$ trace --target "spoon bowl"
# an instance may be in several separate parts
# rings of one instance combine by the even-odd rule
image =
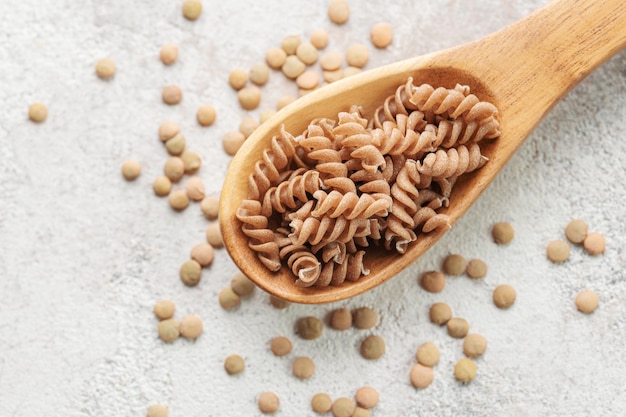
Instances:
[[[279,133],[281,127],[295,135],[305,130],[311,120],[322,117],[336,119],[338,114],[356,104],[363,108],[363,114],[369,118],[380,104],[411,76],[415,85],[426,83],[453,89],[456,84],[468,85],[480,100],[493,103],[498,109],[501,134],[497,140],[481,142],[481,152],[490,159],[481,169],[460,177],[453,189],[450,199],[450,206],[439,211],[448,215],[452,224],[461,217],[495,177],[518,148],[554,105],[583,78],[626,45],[626,3],[622,0],[555,0],[529,16],[483,39],[450,49],[402,61],[364,72],[325,86],[295,101],[260,126],[246,141],[231,161],[223,186],[220,202],[220,224],[225,247],[239,269],[265,291],[275,296],[292,302],[312,304],[334,302],[361,294],[385,282],[416,260],[442,237],[446,230],[438,230],[423,235],[409,246],[403,255],[377,247],[368,248],[364,261],[371,274],[335,287],[297,287],[292,271],[285,267],[277,272],[268,271],[248,245],[248,237],[242,233],[241,224],[234,214],[248,194],[248,178],[263,151],[270,147],[271,138]]]

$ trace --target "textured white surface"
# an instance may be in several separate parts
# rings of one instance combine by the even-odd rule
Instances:
[[[521,18],[546,2],[541,0],[467,2],[403,0],[385,8],[380,2],[353,2],[350,21],[340,28],[326,19],[327,1],[289,2],[204,1],[205,11],[196,23],[182,19],[179,0],[136,0],[71,1],[3,0],[0,4],[0,102],[0,392],[0,416],[142,416],[150,403],[169,404],[171,416],[257,416],[256,397],[260,391],[273,390],[281,397],[279,416],[312,415],[308,401],[318,391],[350,398],[361,385],[373,385],[382,397],[372,415],[471,416],[613,416],[625,414],[626,334],[626,190],[626,53],[618,54],[580,84],[545,119],[482,197],[430,253],[395,279],[368,294],[331,306],[292,306],[279,312],[259,290],[232,313],[220,309],[216,296],[237,270],[222,249],[197,288],[185,288],[176,273],[193,245],[203,241],[207,223],[196,204],[177,214],[151,192],[151,180],[160,173],[167,155],[155,132],[163,119],[178,120],[191,148],[203,156],[202,176],[209,194],[218,194],[229,159],[220,146],[223,133],[235,129],[244,114],[226,82],[228,71],[263,61],[264,52],[288,34],[307,36],[318,27],[329,30],[332,48],[344,48],[351,42],[369,43],[369,27],[382,19],[391,23],[397,36],[389,50],[372,51],[368,68],[479,38]],[[478,377],[465,387],[452,377],[454,363],[462,357],[461,343],[427,321],[428,306],[435,301],[446,301],[490,342],[486,355],[478,361]],[[317,341],[300,341],[293,332],[294,319],[307,314],[323,318],[333,307],[375,307],[382,319],[373,331],[326,331]],[[607,254],[593,258],[574,246],[569,262],[553,266],[544,257],[546,242],[563,236],[564,225],[576,216],[607,237]],[[429,294],[418,288],[416,276],[426,269],[436,268],[450,251],[484,259],[491,268],[485,280],[451,279],[442,294]],[[199,340],[164,344],[157,338],[152,306],[160,298],[171,298],[177,305],[177,318],[193,312],[203,318],[206,330]],[[443,353],[432,386],[417,392],[407,378],[418,344],[433,340]],[[379,361],[367,362],[358,355],[359,340],[373,332],[387,341],[387,352]],[[295,87],[274,71],[259,110],[272,108],[282,94],[295,94]],[[519,299],[509,311],[498,311],[491,302],[491,290],[499,283],[513,284]],[[518,233],[509,247],[497,247],[489,237],[490,225],[499,220],[511,221]],[[589,317],[575,311],[574,296],[580,289],[593,288],[600,296],[600,308]],[[309,354],[317,364],[316,376],[307,381],[296,380],[289,372],[292,358]],[[114,79],[104,82],[94,75],[94,63],[103,56],[113,56],[119,69]],[[170,82],[181,86],[185,95],[182,104],[169,108],[160,102],[160,89]],[[293,354],[278,359],[269,353],[269,339],[284,334],[294,341]],[[195,108],[209,102],[218,109],[218,122],[207,129],[196,125]],[[124,182],[118,169],[126,158],[136,158],[144,165],[141,177],[133,183]],[[221,364],[230,353],[242,354],[248,366],[243,374],[228,378]],[[39,126],[26,120],[28,105],[37,99],[49,105],[49,119]],[[157,50],[167,41],[180,46],[180,61],[171,67],[161,65]]]

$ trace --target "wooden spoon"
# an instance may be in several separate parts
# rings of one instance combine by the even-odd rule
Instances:
[[[300,134],[312,119],[323,117],[336,119],[339,112],[346,111],[354,104],[362,106],[366,117],[411,76],[417,85],[424,83],[452,88],[458,83],[470,86],[472,92],[481,99],[495,104],[499,110],[501,137],[482,146],[483,153],[490,159],[487,164],[455,185],[447,212],[452,224],[470,207],[547,113],[565,94],[587,75],[626,45],[626,2],[622,0],[555,0],[527,17],[485,38],[464,45],[377,68],[328,85],[295,101],[259,127],[246,141],[231,161],[221,193],[220,224],[225,246],[236,265],[261,288],[274,296],[297,303],[327,303],[349,298],[369,290],[388,280],[417,259],[439,239],[444,232],[432,232],[414,242],[403,255],[381,249],[368,249],[365,263],[371,272],[357,281],[336,286],[304,288],[297,286],[290,270],[284,266],[278,273],[272,273],[263,266],[249,247],[235,213],[248,192],[248,177],[263,151],[269,148],[270,139],[278,133],[281,125],[294,135]]]

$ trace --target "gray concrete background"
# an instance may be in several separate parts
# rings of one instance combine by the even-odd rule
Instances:
[[[475,2],[403,0],[385,7],[379,2],[351,2],[352,14],[346,26],[332,25],[326,17],[327,1],[291,2],[204,1],[204,13],[195,23],[182,19],[179,0],[135,0],[71,1],[5,0],[0,3],[0,103],[0,416],[143,416],[148,405],[159,402],[170,406],[170,416],[257,416],[256,397],[263,390],[274,390],[282,400],[278,416],[313,415],[308,402],[314,393],[325,390],[334,398],[352,395],[362,384],[377,387],[382,399],[372,415],[471,416],[614,416],[626,413],[625,361],[626,311],[625,252],[626,54],[620,53],[587,78],[549,114],[467,215],[422,260],[372,292],[344,302],[322,306],[293,305],[282,311],[271,308],[266,294],[258,291],[236,311],[223,311],[216,297],[237,270],[222,249],[197,288],[184,288],[176,273],[193,245],[203,241],[207,223],[196,204],[177,214],[151,192],[151,183],[168,157],[155,132],[161,120],[179,121],[190,147],[203,155],[202,176],[209,194],[218,195],[229,159],[220,146],[223,133],[236,129],[242,116],[273,107],[280,96],[297,92],[279,73],[272,73],[258,111],[243,112],[226,82],[228,71],[262,61],[266,50],[290,33],[306,37],[317,28],[329,30],[332,48],[342,49],[354,41],[369,44],[369,27],[383,19],[393,25],[396,39],[387,51],[371,50],[369,68],[476,39],[521,18],[546,2],[541,0]],[[472,383],[462,386],[452,378],[454,363],[462,357],[461,343],[427,321],[428,306],[435,301],[444,301],[490,342],[485,356],[477,360],[478,375]],[[292,331],[295,319],[306,314],[324,318],[333,307],[373,306],[380,315],[380,324],[371,331],[325,329],[323,337],[313,342],[299,340]],[[578,216],[607,238],[607,252],[594,258],[573,246],[569,262],[556,266],[545,259],[546,242],[562,236],[567,221]],[[442,294],[426,294],[417,284],[418,273],[436,267],[451,252],[484,259],[489,265],[488,277],[475,283],[464,277],[451,279]],[[152,304],[163,297],[175,301],[178,318],[193,312],[204,320],[205,332],[198,340],[163,344],[158,338]],[[416,349],[423,341],[433,341],[442,350],[433,385],[419,392],[408,383]],[[367,362],[358,355],[359,341],[372,332],[385,338],[388,352],[378,361]],[[498,311],[491,302],[491,290],[501,282],[515,286],[519,299],[509,311]],[[503,219],[514,224],[516,239],[507,247],[498,247],[490,240],[490,225]],[[578,314],[574,305],[575,294],[586,287],[597,291],[601,305],[593,315]],[[290,375],[291,360],[298,355],[310,355],[318,366],[314,377],[304,382]],[[290,336],[295,346],[291,356],[276,359],[269,351],[269,340],[276,335]],[[114,80],[102,81],[93,74],[97,59],[111,55],[119,66]],[[170,108],[160,102],[161,88],[170,82],[180,85],[185,95],[182,104]],[[212,103],[218,110],[217,124],[203,129],[194,121],[197,106]],[[227,377],[221,364],[231,352],[244,356],[248,368],[238,377]],[[143,163],[142,177],[130,184],[120,177],[120,164],[130,157]],[[36,99],[49,105],[49,120],[39,125],[27,121],[27,106]],[[179,44],[180,62],[165,68],[158,59],[159,47],[167,41]]]

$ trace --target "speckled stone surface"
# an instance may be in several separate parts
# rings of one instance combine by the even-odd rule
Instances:
[[[261,391],[275,391],[282,401],[277,416],[313,415],[309,402],[316,392],[327,392],[332,398],[352,397],[359,387],[371,384],[381,395],[373,416],[617,416],[626,414],[626,303],[626,187],[626,53],[620,52],[582,82],[551,111],[477,203],[429,253],[391,281],[365,295],[327,306],[294,305],[277,311],[259,289],[235,311],[221,310],[216,296],[237,271],[222,248],[196,288],[184,287],[177,272],[193,245],[204,241],[207,224],[197,203],[178,214],[152,192],[151,181],[161,173],[167,154],[156,133],[162,120],[178,121],[189,146],[203,156],[200,175],[209,195],[218,195],[230,157],[222,150],[221,137],[237,128],[242,117],[273,108],[280,96],[298,92],[279,72],[272,72],[258,111],[243,112],[226,80],[229,70],[263,61],[265,51],[290,33],[304,37],[320,27],[330,32],[330,49],[343,50],[354,41],[368,45],[371,55],[366,69],[476,39],[524,16],[546,3],[542,0],[465,2],[453,1],[400,0],[392,3],[351,1],[352,15],[345,26],[332,25],[326,15],[328,1],[257,2],[204,0],[204,14],[194,23],[182,18],[180,0],[136,0],[70,1],[2,0],[0,12],[0,228],[0,416],[143,416],[151,403],[168,404],[171,416],[259,416],[256,399]],[[462,343],[428,321],[428,308],[434,301],[445,301],[490,343],[484,357],[477,359],[478,377],[466,386],[454,381],[453,366],[462,356]],[[326,327],[321,338],[307,342],[294,335],[295,319],[309,314],[324,319],[333,308],[370,306],[380,314],[375,329],[338,332]],[[562,237],[570,219],[579,217],[607,238],[606,254],[592,258],[576,245],[566,263],[556,266],[545,259],[545,246],[550,240]],[[418,286],[417,278],[424,270],[437,269],[449,252],[482,259],[490,266],[486,279],[449,278],[443,293],[429,295]],[[178,340],[169,345],[158,340],[152,305],[164,297],[177,303],[176,318],[196,313],[204,320],[204,333],[197,341]],[[442,350],[432,386],[418,391],[408,381],[418,345],[431,340]],[[381,20],[392,24],[396,36],[388,50],[374,50],[369,41],[369,28]],[[388,349],[381,359],[367,362],[357,352],[361,340],[372,333],[384,337]],[[517,289],[517,302],[507,311],[497,310],[490,299],[494,286],[508,282]],[[601,304],[592,316],[576,312],[574,295],[587,288],[597,291]],[[491,242],[490,227],[495,221],[510,221],[517,233],[506,248]],[[291,375],[291,363],[296,356],[311,356],[317,367],[314,377],[302,382]],[[117,75],[106,82],[95,77],[95,62],[106,55],[116,59]],[[270,353],[269,340],[281,334],[293,340],[293,353],[279,359]],[[185,94],[180,106],[165,106],[160,97],[163,85],[177,83]],[[194,118],[200,104],[214,104],[218,114],[215,125],[202,129]],[[179,62],[167,68],[158,60],[159,47],[168,41],[179,45]],[[45,124],[29,123],[26,110],[32,101],[46,102],[50,112]],[[122,162],[131,157],[143,163],[142,175],[130,184],[119,174]],[[246,360],[245,372],[228,377],[222,361],[235,352]]]

